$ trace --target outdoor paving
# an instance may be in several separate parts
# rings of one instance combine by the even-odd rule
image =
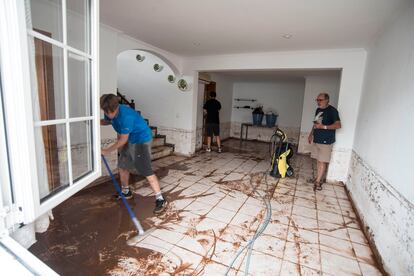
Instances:
[[[381,275],[342,183],[324,183],[322,191],[313,192],[313,185],[305,181],[313,175],[314,170],[310,157],[303,155],[294,155],[291,162],[296,174],[292,178],[276,179],[268,175],[270,164],[269,147],[267,143],[253,142],[243,142],[241,148],[238,140],[229,140],[224,143],[224,152],[199,153],[191,158],[171,156],[153,162],[155,172],[159,176],[163,193],[169,201],[168,209],[156,217],[152,212],[154,205],[154,195],[145,180],[137,178],[132,186],[135,196],[129,202],[148,234],[142,239],[131,245],[131,238],[137,234],[122,203],[111,199],[114,189],[110,182],[82,191],[53,210],[55,218],[47,232],[38,235],[38,242],[29,249],[61,275],[226,275],[262,275]],[[256,234],[256,239],[250,248],[246,246]],[[265,201],[272,207],[267,211]],[[264,228],[266,220],[269,224]]]

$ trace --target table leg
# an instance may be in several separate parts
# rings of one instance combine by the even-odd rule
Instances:
[[[242,143],[242,139],[243,135],[242,137],[243,131],[243,124],[241,124],[240,135],[240,147]]]

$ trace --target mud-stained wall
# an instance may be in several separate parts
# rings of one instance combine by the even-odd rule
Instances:
[[[189,156],[193,154],[194,152],[196,141],[196,131],[192,131],[183,129],[167,127],[163,126],[157,126],[158,133],[162,135],[166,135],[166,143],[170,143],[175,145],[175,152],[181,155]]]
[[[226,139],[230,137],[231,129],[231,122],[221,122],[220,125],[220,131],[221,139]]]
[[[414,18],[414,1],[407,1],[406,6],[396,14],[395,20],[384,26],[383,31],[368,49],[368,59],[354,143],[351,170],[347,185],[351,193],[352,197],[365,225],[369,227],[370,236],[375,243],[383,261],[386,272],[392,275],[414,275],[414,204],[413,165],[414,148],[412,142],[414,138],[412,119],[414,107],[414,38],[413,34]]]
[[[330,181],[341,181],[345,182],[347,179],[346,175],[347,176],[350,164],[351,155],[352,151],[350,149],[338,147],[337,145],[334,145],[331,156],[331,161],[330,161],[328,170],[327,175],[327,180]]]
[[[413,144],[414,136],[413,120],[414,102],[414,37],[413,33],[414,21],[414,1],[409,1],[410,5],[404,8],[403,12],[399,13],[397,19],[385,28],[382,34],[369,50],[367,67],[358,119],[358,123],[355,138],[354,150],[388,181],[397,190],[407,198],[410,202],[414,204],[414,186],[412,185],[414,148]]]
[[[202,138],[203,132],[203,128],[201,127],[197,127],[196,134],[196,151],[202,148],[203,144]]]
[[[369,240],[373,243],[379,253],[386,271],[393,275],[414,275],[414,205],[407,200],[404,196],[394,189],[392,185],[386,181],[365,162],[356,152],[352,152],[351,166],[348,180],[346,185],[350,193],[352,199],[360,216]]]

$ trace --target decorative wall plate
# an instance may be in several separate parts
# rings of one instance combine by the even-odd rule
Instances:
[[[137,55],[136,56],[136,60],[140,62],[144,61],[145,57],[145,56],[139,54]]]
[[[188,88],[188,84],[186,80],[182,79],[180,79],[177,83],[178,88],[182,91],[186,91]]]
[[[168,80],[170,83],[174,83],[175,81],[175,76],[173,75],[168,75]]]
[[[154,71],[158,72],[162,71],[163,67],[162,65],[158,64],[154,64],[153,69],[154,67]]]

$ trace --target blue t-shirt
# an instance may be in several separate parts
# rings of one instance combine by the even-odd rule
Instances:
[[[129,134],[128,143],[133,144],[142,144],[148,142],[152,140],[152,132],[146,122],[140,114],[136,111],[126,105],[119,105],[119,110],[117,115],[111,120],[105,115],[105,120],[110,121],[113,127],[117,133],[122,134]]]
[[[337,109],[330,105],[325,108],[326,109],[317,108],[315,113],[315,117],[314,121],[316,121],[324,125],[330,125],[336,122],[336,121],[340,121],[339,113],[338,113]],[[336,130],[332,129],[314,129],[313,132],[313,137],[314,137],[313,141],[314,143],[323,144],[333,144],[335,141],[335,136]]]

